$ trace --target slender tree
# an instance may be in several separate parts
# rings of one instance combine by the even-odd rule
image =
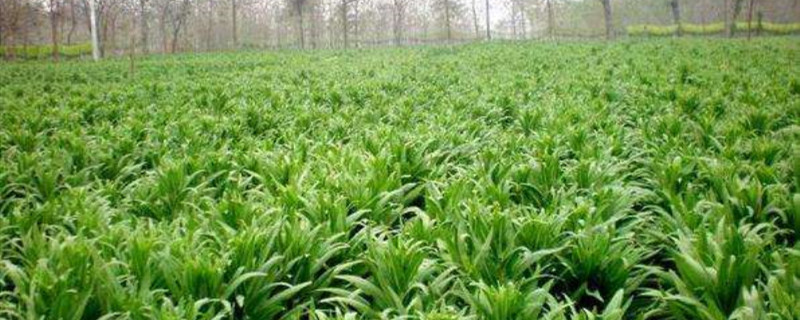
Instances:
[[[297,20],[298,35],[300,43],[300,48],[303,49],[305,48],[305,42],[304,18],[303,16],[304,12],[304,8],[308,0],[290,0],[294,10]]]
[[[442,16],[446,33],[446,39],[448,43],[452,41],[453,37],[452,28],[452,14],[453,8],[451,8],[452,4],[450,0],[440,0],[439,3],[443,12],[443,16]]]
[[[748,24],[748,30],[747,35],[749,41],[751,39],[752,29],[752,21],[754,8],[755,4],[755,0],[750,0],[749,3],[748,12],[748,16],[747,20]]]
[[[67,45],[72,45],[72,41],[74,33],[76,30],[78,24],[77,21],[77,14],[76,9],[75,0],[69,0],[70,16],[70,28],[66,36],[66,41]]]
[[[348,23],[349,19],[348,14],[348,8],[349,0],[341,0],[340,7],[340,14],[341,14],[340,18],[342,26],[342,30],[343,44],[344,48],[347,49],[349,45],[349,40],[348,38],[349,34]]]
[[[147,54],[149,52],[148,48],[149,38],[147,6],[147,0],[139,0],[139,4],[140,18],[141,19],[140,26],[140,32],[142,51],[143,54]]]
[[[0,24],[4,24],[4,30],[6,38],[4,42],[6,46],[4,57],[7,60],[14,60],[16,56],[16,48],[15,48],[17,39],[16,34],[18,32],[19,28],[20,17],[22,9],[22,5],[19,0],[9,0],[4,2],[0,2],[0,7],[4,8],[3,16],[3,20],[0,20]]]
[[[401,45],[405,20],[405,16],[408,2],[408,0],[393,0],[393,32],[395,45],[397,46]]]
[[[92,48],[92,54],[94,62],[100,60],[100,51],[98,38],[97,21],[97,17],[95,5],[95,0],[88,0],[89,7],[88,5],[90,20],[90,28]]]
[[[211,50],[215,47],[213,43],[214,37],[215,23],[214,18],[215,18],[214,14],[216,6],[214,5],[216,4],[215,0],[206,0],[206,21],[204,30],[205,46],[205,50]]]
[[[547,31],[550,38],[552,39],[554,38],[555,28],[555,21],[553,5],[553,0],[546,0],[546,4],[548,31]]]
[[[518,0],[512,0],[512,6],[516,6],[516,10],[514,10],[516,13],[513,18],[516,27],[517,23],[521,29],[521,34],[523,39],[526,39],[528,35],[527,30],[527,9],[524,1]]]
[[[4,29],[6,19],[4,14],[5,10],[4,7],[5,7],[4,3],[0,3],[0,46],[3,46],[5,43],[5,32],[4,34],[5,29],[5,27]]]
[[[743,0],[732,0],[733,7],[730,11],[730,19],[727,19],[728,15],[726,14],[727,30],[729,38],[735,36],[736,27],[736,23],[739,15],[741,11],[742,3]],[[729,3],[730,0],[726,0],[726,3]],[[728,7],[726,4],[726,8]]]
[[[472,12],[472,16],[475,32],[476,38],[480,38],[480,32],[478,18],[476,6],[476,0],[472,0],[471,6]]]
[[[349,11],[350,5],[358,1],[359,0],[341,0],[340,4],[340,8],[343,40],[344,44],[344,48],[349,48],[349,34],[350,26],[349,22],[350,20],[349,15]]]
[[[511,20],[512,32],[514,39],[518,38],[517,26],[518,24],[518,18],[516,2],[512,0],[511,5]]]
[[[231,0],[231,4],[232,26],[232,34],[233,46],[234,48],[238,48],[238,43],[237,22],[237,0]]]
[[[52,54],[53,60],[57,62],[59,59],[59,36],[58,29],[59,21],[60,17],[61,5],[59,0],[49,0],[49,11],[51,32]]]
[[[356,47],[359,47],[361,39],[360,34],[360,1],[356,0],[357,1],[353,2],[354,6],[354,22],[353,20],[354,28],[354,38],[356,42]]]
[[[187,19],[190,12],[190,8],[191,0],[182,0],[177,4],[177,8],[173,9],[173,14],[170,19],[171,23],[172,31],[171,52],[176,53],[178,48],[179,36],[180,32],[185,24]]]
[[[613,26],[611,6],[611,0],[599,0],[603,7],[605,25],[606,35],[606,39],[610,40],[613,39]]]
[[[681,36],[682,34],[681,20],[681,16],[679,4],[679,0],[670,0],[670,5],[672,13],[673,18],[673,22],[676,26],[676,36]]]
[[[491,29],[490,24],[491,26],[490,19],[490,12],[491,8],[490,5],[489,0],[486,0],[485,3],[486,29],[486,36],[487,40],[491,40]]]

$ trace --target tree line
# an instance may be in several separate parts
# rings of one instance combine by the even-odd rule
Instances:
[[[91,42],[96,38],[98,56],[138,53],[233,50],[245,48],[352,48],[380,45],[404,45],[428,43],[448,43],[486,39],[517,39],[571,37],[603,37],[611,39],[621,33],[625,25],[637,23],[680,23],[685,20],[694,23],[725,22],[728,34],[733,35],[737,20],[752,21],[754,15],[775,21],[796,22],[800,16],[800,0],[1,0],[0,5],[0,44],[7,59],[14,59],[16,48],[35,45],[51,45],[54,59],[59,58],[59,47]]]

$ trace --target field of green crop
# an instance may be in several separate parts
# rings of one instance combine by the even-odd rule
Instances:
[[[747,41],[715,39],[660,39],[606,43],[501,43],[445,47],[340,51],[218,54],[152,57],[137,62],[132,74],[129,61],[0,64],[0,318],[15,319],[554,319],[800,319],[800,137],[800,41],[793,37]]]

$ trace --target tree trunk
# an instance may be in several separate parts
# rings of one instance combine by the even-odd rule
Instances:
[[[116,14],[110,13],[109,16],[107,26],[108,24],[108,38],[104,37],[103,39],[105,43],[109,44],[107,48],[113,54],[118,47],[117,40],[116,35],[117,37],[117,22],[118,22]]]
[[[100,25],[100,53],[101,57],[105,57],[108,47],[109,39],[108,35],[109,31],[109,26],[110,22],[107,18],[102,16],[103,10],[100,11],[101,15],[99,16],[100,20],[99,26]]]
[[[5,59],[10,61],[15,59],[15,40],[14,33],[9,31],[9,35],[6,43],[5,58]]]
[[[343,37],[344,47],[346,50],[349,46],[348,31],[349,30],[348,25],[348,19],[347,14],[348,12],[347,7],[349,3],[349,0],[343,0],[341,4],[341,13]]]
[[[285,24],[283,23],[284,19],[283,17],[276,17],[275,21],[276,23],[276,27],[277,31],[276,36],[276,44],[279,49],[283,47],[283,38],[282,36],[285,32]],[[281,15],[283,14],[278,14]]]
[[[161,40],[161,47],[162,53],[169,53],[169,37],[167,29],[167,22],[168,14],[165,8],[161,15],[161,18],[159,24]]]
[[[514,39],[518,39],[517,24],[518,24],[517,17],[517,10],[516,12],[517,7],[515,2],[512,2],[511,7],[512,13],[511,11],[511,16],[512,32]]]
[[[2,35],[5,35],[4,44],[6,47],[5,53],[3,58],[6,60],[13,60],[15,57],[15,32],[18,22],[18,8],[12,7],[3,13],[4,20],[6,29]]]
[[[171,44],[171,53],[173,53],[173,54],[177,52],[178,45],[178,41],[179,29],[175,29],[174,31],[173,29],[173,34]]]
[[[135,72],[136,66],[135,68],[136,42],[136,37],[135,32],[133,32],[136,28],[136,21],[132,19],[131,27],[131,31],[129,37],[130,38],[129,43],[129,62],[130,60],[129,67],[129,77],[131,78],[135,77]]]
[[[359,16],[359,1],[355,0],[354,5],[354,34],[355,46],[357,49],[360,45],[360,37]]]
[[[178,48],[178,44],[180,31],[183,23],[182,18],[178,18],[178,22],[174,22],[172,33],[171,49],[171,53],[176,53]]]
[[[552,39],[554,38],[555,28],[555,24],[553,8],[552,0],[547,0],[546,5],[548,24],[548,33],[550,38]]]
[[[476,0],[472,0],[472,11],[474,26],[475,31],[476,39],[480,38],[480,34],[478,18],[476,7]]]
[[[682,36],[681,17],[679,4],[679,0],[671,0],[670,3],[671,8],[673,17],[673,21],[676,26],[676,36]]]
[[[142,53],[146,55],[149,51],[149,41],[148,28],[147,17],[146,0],[139,0],[140,10],[140,15],[141,21],[140,25]]]
[[[208,12],[205,31],[205,51],[211,51],[213,47],[213,43],[214,17],[214,1],[208,1],[207,14]]]
[[[748,42],[751,38],[752,30],[752,21],[753,13],[755,2],[755,0],[750,0],[749,2],[748,15],[748,34],[747,32]]]
[[[22,47],[22,55],[24,55],[24,58],[27,59],[29,58],[29,50],[26,50],[30,44],[30,30],[25,26],[23,21],[23,26],[17,25],[17,29],[14,31],[20,34],[20,38]],[[29,8],[24,6],[18,9],[22,12],[17,13],[23,17],[27,17],[31,14]]]
[[[309,18],[310,26],[310,41],[311,47],[312,49],[316,49],[318,44],[317,43],[317,35],[318,29],[317,22],[318,20],[316,15],[316,11],[317,11],[313,4],[312,4],[309,9],[310,9],[310,20]]]
[[[403,25],[402,26],[404,14],[403,12],[404,10],[402,0],[394,0],[394,10],[395,8],[393,25],[394,31],[394,41],[396,46],[400,46],[401,44],[402,31]]]
[[[59,50],[58,27],[58,15],[59,7],[58,0],[49,0],[50,8],[50,18],[51,32],[52,54],[53,60],[58,63],[59,57]]]
[[[520,17],[521,26],[522,30],[522,37],[523,39],[527,39],[527,20],[525,8],[523,4],[517,1],[518,5],[518,13]]]
[[[444,0],[445,18],[446,28],[447,38],[447,42],[450,43],[452,39],[452,33],[451,26],[450,21],[451,23],[450,10],[450,6],[449,1],[451,0]]]
[[[731,35],[732,30],[730,28],[730,6],[729,2],[732,0],[723,0],[723,15],[724,19],[725,31],[726,35],[730,37]]]
[[[98,39],[97,20],[95,7],[94,0],[88,0],[89,4],[90,18],[90,26],[92,47],[92,51],[93,59],[97,62],[100,58],[100,53]]]
[[[0,46],[2,46],[5,44],[5,40],[4,25],[6,20],[3,9],[5,7],[2,5],[0,5]]]
[[[733,6],[731,18],[728,22],[729,22],[729,24],[727,28],[728,30],[728,36],[732,38],[735,34],[736,30],[736,23],[739,15],[741,11],[741,8],[742,0],[732,0],[733,2]]]
[[[761,32],[763,31],[763,12],[759,11],[757,14],[757,23],[756,36],[761,36]]]
[[[190,4],[189,0],[185,0],[181,2],[178,13],[173,17],[172,26],[173,28],[172,33],[171,52],[176,53],[178,49],[178,45],[180,32],[186,20],[190,10],[189,6]]]
[[[74,0],[70,0],[69,2],[70,10],[70,28],[67,34],[66,39],[66,44],[71,46],[72,42],[72,38],[77,26],[77,23],[75,5]]]
[[[305,34],[304,29],[303,14],[302,5],[298,3],[297,5],[296,3],[296,11],[298,18],[298,27],[300,42],[300,47],[301,49],[305,49]]]
[[[234,49],[238,48],[238,44],[237,25],[237,0],[231,0],[232,4],[232,36]]]
[[[491,40],[491,36],[490,17],[490,7],[489,0],[485,0],[486,14],[485,12],[486,18],[486,36],[487,40]]]
[[[610,0],[599,0],[602,4],[604,13],[605,26],[606,32],[606,39],[609,40],[613,39],[614,36],[613,31],[613,26],[611,6]]]

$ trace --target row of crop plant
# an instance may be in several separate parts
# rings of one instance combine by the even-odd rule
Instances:
[[[626,31],[629,36],[670,36],[678,34],[695,35],[714,35],[723,34],[726,30],[724,23],[699,24],[683,23],[679,25],[652,25],[644,24],[627,26]],[[750,24],[747,22],[736,22],[735,32],[747,32],[750,30],[755,34],[783,35],[796,34],[800,33],[800,23],[782,23],[754,22]]]
[[[53,47],[50,45],[28,45],[26,46],[13,46],[15,47],[0,46],[0,57],[12,56],[18,59],[45,59],[53,57]],[[58,50],[61,57],[70,58],[76,58],[91,55],[91,44],[87,43],[85,44],[67,45],[59,46]]]

